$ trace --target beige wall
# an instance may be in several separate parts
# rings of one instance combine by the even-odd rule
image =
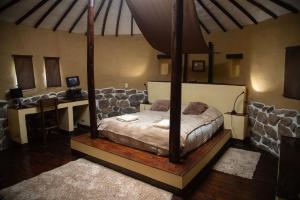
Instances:
[[[65,88],[65,76],[79,75],[81,79],[81,87],[86,89],[86,37],[81,34],[71,34],[64,32],[54,32],[50,30],[36,29],[25,26],[16,26],[13,24],[0,22],[0,27],[0,87],[0,99],[3,99],[7,90],[16,86],[16,78],[13,60],[11,55],[15,54],[28,55],[33,55],[33,61],[36,85],[36,89],[27,90],[23,93],[26,96],[53,91],[59,91]],[[111,36],[104,37],[98,36],[95,39],[95,83],[97,88],[114,86],[115,87],[124,87],[125,82],[129,84],[129,88],[135,88],[144,89],[144,83],[150,80],[165,80],[167,77],[159,75],[159,66],[156,57],[157,53],[145,40],[142,36],[121,36],[117,37]],[[61,72],[63,87],[47,89],[45,84],[43,56],[56,56],[60,57]]]
[[[280,17],[276,20],[269,20],[258,25],[247,26],[242,30],[236,29],[225,33],[219,32],[205,35],[206,41],[212,41],[215,46],[215,51],[220,53],[215,54],[215,83],[246,84],[249,91],[249,99],[283,107],[300,109],[300,102],[282,97],[284,68],[285,47],[300,44],[300,14],[290,14]],[[26,54],[33,55],[34,67],[37,89],[25,91],[25,95],[29,95],[63,89],[59,88],[45,89],[43,56],[59,56],[61,60],[61,74],[65,85],[64,77],[71,75],[80,75],[82,87],[86,89],[86,40],[84,35],[61,32],[54,33],[50,30],[36,29],[24,26],[15,26],[14,24],[0,23],[0,99],[2,99],[6,90],[15,86],[15,75],[12,54]],[[156,58],[157,52],[146,41],[142,36],[122,36],[118,37],[110,36],[97,36],[95,40],[95,77],[96,87],[124,87],[124,83],[128,83],[130,88],[144,88],[143,83],[149,80],[169,80],[170,75],[162,77],[159,73],[159,64]],[[203,59],[207,61],[207,56],[191,54],[189,58],[189,80],[207,81],[207,70],[203,73],[191,72],[191,60]],[[241,60],[239,69],[234,70],[230,61],[225,59],[226,53],[243,53],[245,58]]]
[[[300,14],[290,14],[278,18],[277,20],[269,20],[259,24],[245,27],[243,30],[236,29],[225,33],[221,32],[213,33],[205,36],[206,41],[212,41],[215,46],[215,51],[220,53],[215,54],[215,83],[243,84],[247,85],[250,100],[255,100],[263,102],[267,104],[296,109],[300,111],[300,101],[285,98],[282,96],[283,90],[284,73],[285,51],[286,46],[300,45]],[[245,58],[241,60],[239,70],[231,66],[230,60],[225,59],[226,53],[243,53]],[[191,73],[190,78],[192,80],[207,81],[206,73]],[[207,56],[191,55],[189,60],[191,72],[191,60],[201,58],[207,60]],[[236,76],[238,71],[241,72]],[[299,80],[300,82],[300,73]]]

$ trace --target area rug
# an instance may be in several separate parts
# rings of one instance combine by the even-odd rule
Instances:
[[[233,175],[239,176],[245,178],[252,179],[261,154],[258,152],[249,151],[235,148],[229,148],[224,154],[218,162],[214,165],[213,169],[221,172]]]
[[[43,173],[33,178],[26,180],[15,185],[4,189],[0,191],[0,199],[7,200],[78,200],[119,200],[144,200],[148,199],[153,200],[169,200],[172,198],[172,194],[170,193],[140,181],[124,175],[112,170],[84,159],[78,159],[53,170]]]

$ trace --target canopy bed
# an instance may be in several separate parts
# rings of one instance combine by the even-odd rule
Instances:
[[[119,141],[130,137],[121,133],[130,133],[136,131],[131,129],[125,131],[126,122],[117,122],[113,119],[106,119],[113,125],[105,124],[106,127],[112,127],[119,126],[118,130],[104,132],[105,127],[100,125],[100,135],[105,136],[110,140],[99,138],[97,127],[94,82],[94,33],[93,0],[89,0],[88,17],[87,48],[87,63],[90,121],[90,135],[83,135],[71,138],[71,148],[95,158],[103,164],[120,171],[173,191],[183,190],[200,171],[208,164],[227,142],[231,136],[231,130],[223,130],[223,113],[230,111],[237,95],[246,90],[245,86],[236,86],[181,83],[182,71],[181,66],[183,53],[205,53],[212,54],[211,50],[207,47],[200,30],[193,1],[171,0],[167,1],[155,0],[127,0],[128,5],[138,25],[146,39],[154,48],[171,55],[172,63],[172,71],[171,82],[148,82],[149,103],[161,99],[170,99],[170,112],[163,117],[169,118],[169,126],[167,130],[161,130],[161,133],[155,133],[159,136],[164,135],[148,142],[138,139],[133,135],[125,144]],[[181,117],[182,110],[180,106],[199,101],[203,102],[210,106],[207,110],[214,112],[216,117],[202,124],[183,124],[181,118],[187,121],[200,120],[196,117]],[[195,145],[188,144],[191,139],[187,137],[190,133],[199,138],[201,134],[191,133],[194,129],[202,133],[203,125],[214,126],[209,132],[212,137],[206,138],[202,137],[201,141],[209,140],[205,143],[192,141]],[[139,114],[140,122],[146,116],[152,115],[155,121],[157,116],[161,118],[157,113],[146,111]],[[236,104],[236,111],[243,112],[245,94]],[[143,138],[150,136],[158,129],[151,129],[152,126],[145,127],[151,131],[146,135],[142,135]],[[164,155],[169,157],[162,157],[142,150],[156,149],[155,153]],[[182,130],[187,136],[182,140]],[[228,127],[229,122],[225,120],[224,126]],[[160,140],[164,142],[159,145],[154,145]],[[140,144],[132,145],[139,140]],[[184,130],[191,126],[192,130]]]

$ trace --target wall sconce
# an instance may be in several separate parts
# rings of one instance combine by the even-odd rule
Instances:
[[[243,54],[226,54],[226,59],[229,59],[230,61],[230,76],[234,78],[238,77],[240,74],[240,62],[242,58],[243,60]]]

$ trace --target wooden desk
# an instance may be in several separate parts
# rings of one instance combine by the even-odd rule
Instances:
[[[58,106],[60,117],[60,123],[59,127],[63,130],[71,132],[74,131],[74,125],[78,122],[89,123],[89,119],[88,100],[79,100],[77,101],[61,100]],[[39,112],[39,108],[36,106],[25,108],[20,109],[12,108],[8,108],[8,127],[11,138],[14,141],[23,144],[28,143],[27,131],[26,122],[26,115],[35,114]],[[76,108],[76,110],[73,109]]]

